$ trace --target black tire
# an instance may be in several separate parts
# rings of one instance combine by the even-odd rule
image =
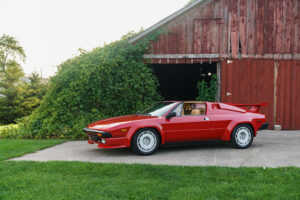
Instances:
[[[236,127],[235,128],[232,133],[231,137],[231,141],[235,148],[242,149],[246,149],[251,146],[252,142],[253,142],[254,134],[253,130],[251,126],[247,124],[241,124]]]
[[[160,144],[160,138],[158,135],[157,131],[151,128],[143,128],[145,129],[140,129],[134,136],[132,140],[132,150],[136,153],[140,155],[144,155],[145,156],[153,154],[158,148]]]

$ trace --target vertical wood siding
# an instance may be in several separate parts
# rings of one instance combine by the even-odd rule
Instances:
[[[200,4],[174,19],[164,26],[162,30],[168,30],[167,34],[162,34],[157,41],[152,43],[152,48],[150,54],[220,54],[220,59],[210,60],[214,62],[222,60],[222,78],[221,101],[232,103],[252,103],[269,102],[268,107],[262,109],[262,112],[266,114],[272,128],[275,123],[282,125],[284,129],[300,129],[300,24],[300,0],[204,0],[205,4]],[[202,59],[162,59],[156,58],[149,61],[154,64],[165,63],[180,64],[187,63],[200,63],[208,60]],[[226,63],[228,59],[234,59],[234,62],[230,64]],[[277,80],[275,80],[275,71],[277,74]],[[276,68],[277,63],[279,67],[277,72]]]
[[[265,102],[269,103],[268,107],[263,107],[260,111],[266,115],[267,119],[270,124],[270,127],[273,127],[274,93],[274,61],[266,60],[258,60],[247,59],[243,60],[233,60],[233,63],[227,63],[227,61],[222,61],[222,73],[221,96],[221,101],[227,103],[240,103],[253,104]]]
[[[270,104],[261,110],[266,116],[271,128],[272,128],[275,123],[281,125],[284,130],[300,130],[300,61],[295,61],[289,60],[279,61],[279,65],[277,79],[274,83],[275,73],[276,61],[269,60],[245,59],[243,60],[233,60],[233,63],[228,64],[226,60],[222,62],[222,73],[221,96],[221,101],[229,103],[256,103],[267,102]],[[277,92],[274,94],[275,84],[276,81]],[[274,108],[275,98],[276,100],[276,104]],[[276,117],[274,122],[274,116]]]
[[[276,114],[277,116],[276,123],[282,125],[283,129],[297,130],[300,129],[300,61],[280,61],[279,64],[277,87],[278,92],[277,95],[277,103],[276,108],[277,112]]]
[[[300,4],[299,0],[212,0],[203,5],[201,3],[197,6],[166,24],[162,29],[170,31],[166,34],[162,34],[157,42],[153,42],[152,54],[199,54],[216,53],[220,54],[222,58],[258,58],[293,59],[299,59],[300,49],[300,33],[299,22]]]

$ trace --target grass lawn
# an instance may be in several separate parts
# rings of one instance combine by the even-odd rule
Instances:
[[[300,168],[279,168],[275,169],[251,168],[198,167],[159,166],[143,165],[107,164],[86,163],[74,162],[47,162],[43,163],[31,162],[26,162],[0,161],[0,199],[93,199],[180,199],[264,199],[300,199]]]
[[[31,140],[11,139],[0,139],[0,161],[10,158],[17,157],[25,154],[28,153],[34,152],[38,150],[57,145],[58,144],[65,142],[67,140],[60,140],[56,139],[50,140]]]

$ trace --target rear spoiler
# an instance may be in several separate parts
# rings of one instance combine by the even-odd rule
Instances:
[[[264,107],[268,105],[268,103],[262,103],[258,104],[228,104],[230,105],[240,107],[249,107],[251,108],[247,109],[248,112],[252,112],[257,113],[261,107]]]

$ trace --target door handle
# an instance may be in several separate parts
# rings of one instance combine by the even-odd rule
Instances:
[[[208,117],[204,117],[204,121],[209,121],[210,119]]]

